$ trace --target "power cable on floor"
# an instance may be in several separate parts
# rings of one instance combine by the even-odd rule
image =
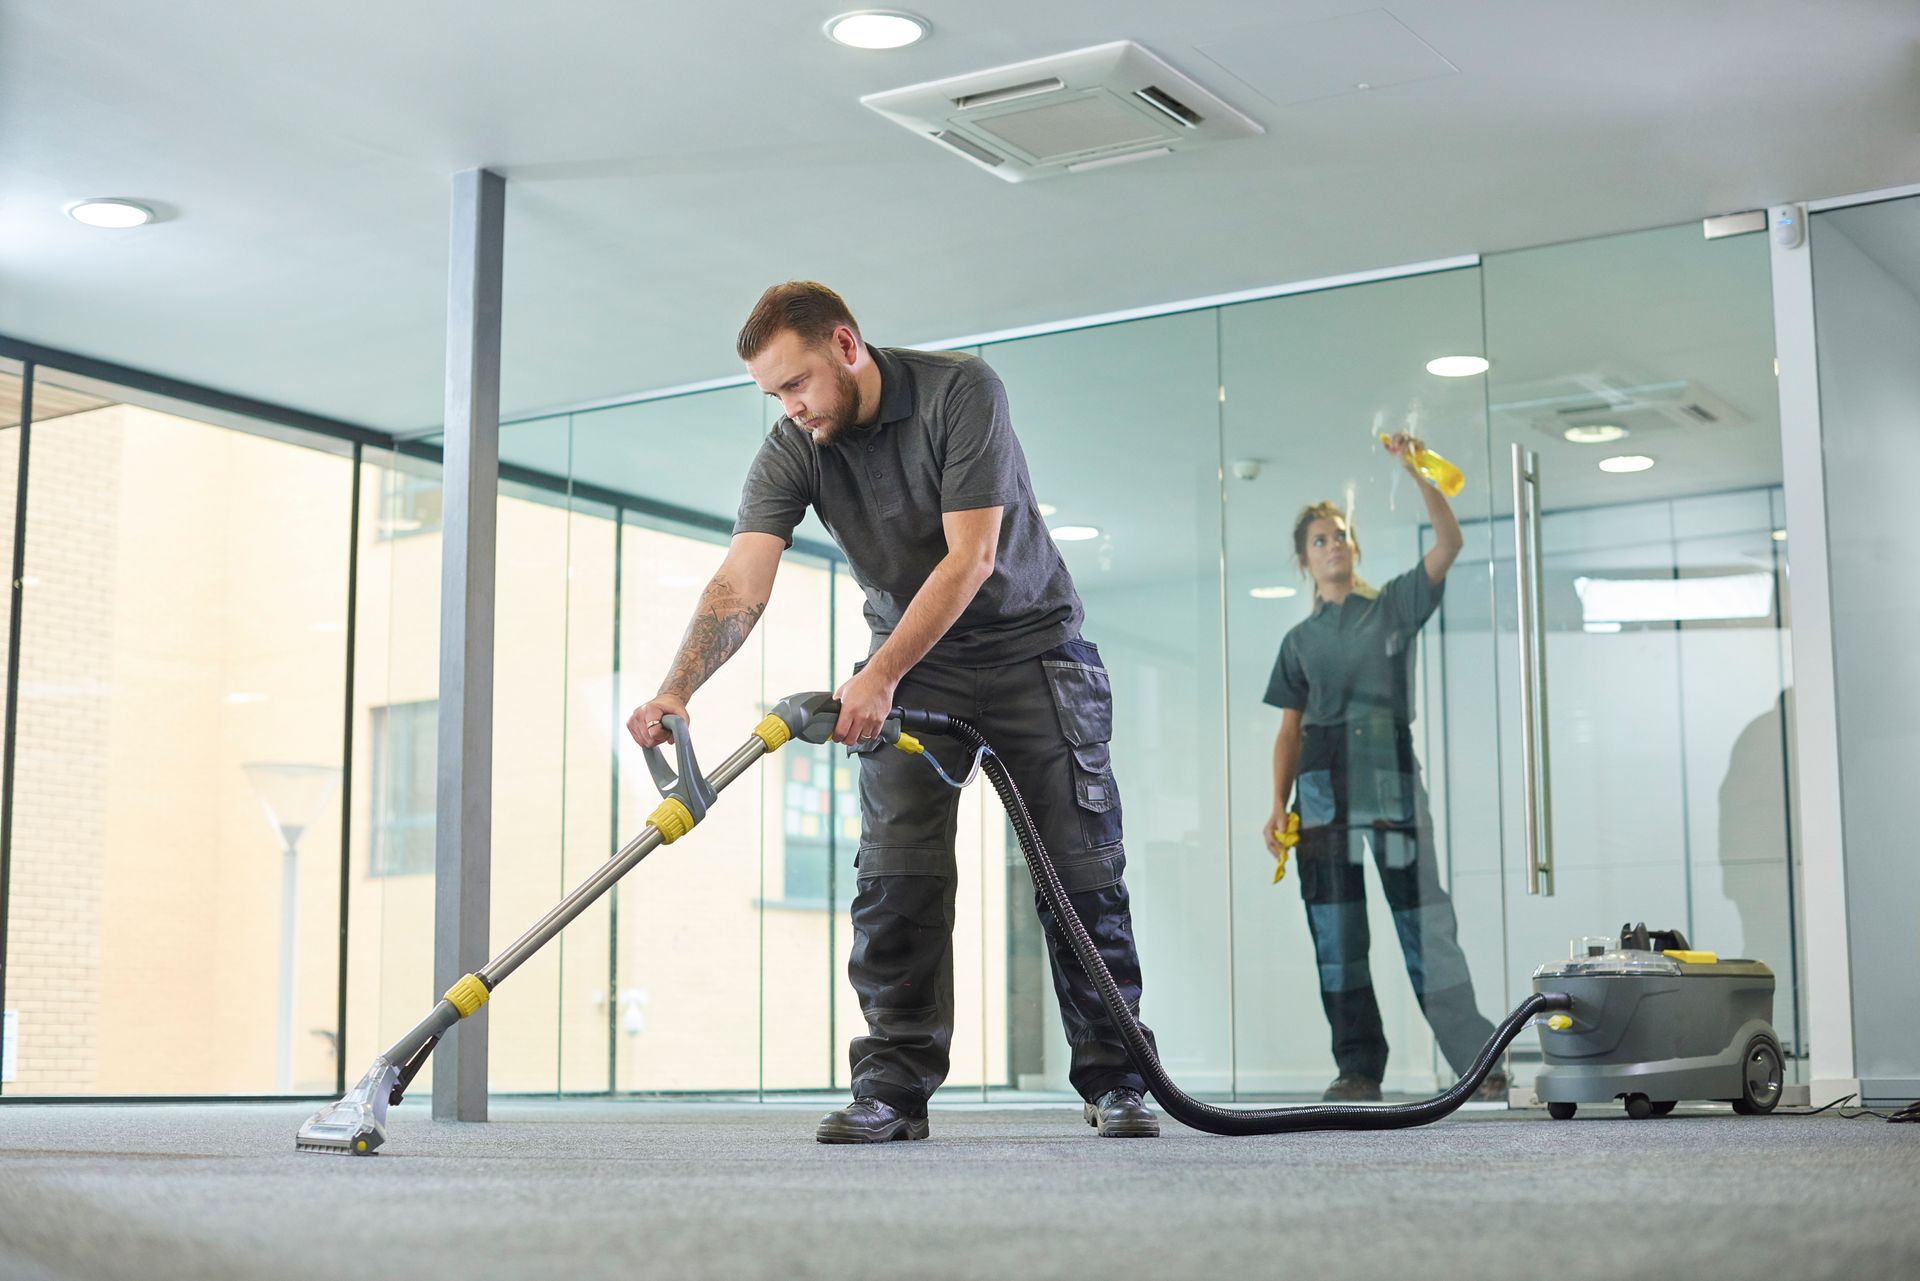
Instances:
[[[1858,1097],[1850,1093],[1819,1107],[1806,1110],[1776,1111],[1775,1115],[1798,1117],[1817,1116],[1834,1109],[1837,1117],[1850,1120],[1865,1116],[1872,1116],[1890,1123],[1920,1123],[1920,1100],[1909,1104],[1897,1111],[1889,1113],[1863,1106],[1848,1109],[1844,1105]]]

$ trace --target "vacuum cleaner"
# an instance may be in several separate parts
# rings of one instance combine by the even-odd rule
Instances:
[[[386,1141],[388,1108],[398,1102],[445,1032],[483,1006],[501,982],[655,849],[684,837],[703,819],[717,795],[762,757],[795,740],[817,744],[829,741],[840,707],[830,693],[814,692],[784,698],[710,775],[701,775],[687,725],[679,716],[661,719],[674,741],[676,760],[671,766],[657,748],[645,750],[649,770],[663,797],[642,831],[499,955],[453,984],[423,1020],[377,1059],[354,1089],[307,1120],[295,1136],[298,1151],[369,1156]],[[1560,1012],[1591,1022],[1594,1016],[1579,1009],[1580,994],[1537,979],[1535,992],[1506,1017],[1458,1083],[1430,1099],[1397,1106],[1327,1105],[1254,1110],[1219,1108],[1187,1096],[1167,1075],[1071,904],[1025,803],[1004,764],[976,728],[957,717],[934,711],[895,708],[875,744],[922,756],[953,787],[966,785],[947,776],[913,732],[949,735],[969,748],[976,772],[984,772],[1005,808],[1036,886],[1090,979],[1154,1097],[1169,1115],[1191,1128],[1222,1135],[1255,1135],[1317,1130],[1381,1130],[1423,1125],[1448,1115],[1470,1099],[1511,1042],[1539,1015]]]
[[[1556,1121],[1573,1118],[1579,1104],[1623,1099],[1627,1114],[1636,1120],[1666,1115],[1682,1100],[1724,1101],[1745,1116],[1772,1112],[1782,1093],[1783,1057],[1777,1033],[1770,1022],[1775,986],[1773,971],[1759,961],[1719,958],[1715,953],[1693,950],[1679,930],[1650,930],[1643,924],[1624,926],[1616,947],[1604,939],[1577,940],[1569,960],[1541,966],[1533,975],[1534,991],[1568,995],[1573,1004],[1543,1020],[1539,1035],[1546,1065],[1534,1080],[1534,1091]]]

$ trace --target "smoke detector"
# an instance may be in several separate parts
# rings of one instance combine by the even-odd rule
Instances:
[[[1260,125],[1135,42],[1117,41],[1050,57],[865,96],[862,104],[1009,182],[1022,182],[1158,156],[1218,142],[1261,135]]]

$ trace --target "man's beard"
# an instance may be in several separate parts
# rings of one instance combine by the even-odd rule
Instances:
[[[809,428],[813,439],[819,445],[831,445],[854,421],[859,411],[859,390],[857,378],[851,371],[836,365],[833,371],[838,403],[832,411],[821,416],[819,424]]]

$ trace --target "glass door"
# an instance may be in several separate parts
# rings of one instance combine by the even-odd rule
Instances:
[[[1768,246],[1763,234],[1711,240],[1690,225],[1488,257],[1483,266],[1490,456],[1509,476],[1493,490],[1494,617],[1499,630],[1501,822],[1506,859],[1507,1000],[1521,999],[1536,965],[1565,956],[1571,938],[1619,933],[1629,923],[1681,930],[1696,948],[1768,962],[1779,977],[1773,1018],[1788,1046],[1799,1044],[1794,964],[1786,710],[1792,688],[1779,425],[1774,370]]]
[[[1454,1081],[1507,1010],[1500,833],[1491,500],[1503,481],[1488,455],[1483,382],[1457,359],[1481,354],[1480,273],[1467,269],[1242,304],[1221,311],[1222,447],[1230,758],[1235,1089],[1241,1099],[1287,1096],[1316,1100],[1338,1081],[1337,1098],[1425,1096]],[[1416,434],[1465,473],[1465,484],[1453,498],[1433,501],[1379,440],[1400,431]],[[1280,880],[1263,833],[1273,812],[1290,808],[1301,817],[1301,840]],[[1464,544],[1452,560],[1429,555],[1456,521]],[[1296,716],[1300,727],[1291,764],[1279,760]],[[1341,538],[1351,556],[1331,560],[1322,538]]]

